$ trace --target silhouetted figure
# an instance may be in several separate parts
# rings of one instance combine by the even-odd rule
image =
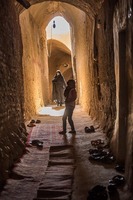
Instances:
[[[56,101],[57,105],[58,106],[62,106],[62,105],[64,102],[64,91],[66,87],[66,83],[64,78],[59,69],[58,71],[57,69],[56,74],[53,79],[52,82],[53,86],[52,97],[53,101]]]
[[[75,106],[75,101],[77,97],[77,93],[75,87],[75,82],[74,80],[70,80],[67,82],[67,86],[64,92],[65,100],[65,109],[64,114],[62,119],[63,121],[63,131],[59,132],[61,134],[65,134],[66,132],[66,123],[67,117],[71,128],[71,132],[70,130],[69,133],[76,133],[74,125],[72,118],[73,113]]]

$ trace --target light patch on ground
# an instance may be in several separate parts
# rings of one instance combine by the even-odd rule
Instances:
[[[63,116],[64,112],[64,109],[66,108],[62,107],[54,107],[50,106],[48,107],[44,107],[40,108],[37,114],[42,115],[57,116]]]

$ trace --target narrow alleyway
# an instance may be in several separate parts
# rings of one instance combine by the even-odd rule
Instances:
[[[50,1],[46,0],[0,0],[0,20],[1,24],[0,29],[0,191],[0,200],[39,200],[39,196],[44,199],[50,199],[43,194],[46,192],[51,195],[52,188],[50,191],[44,191],[45,186],[49,183],[49,189],[51,180],[53,189],[58,188],[61,190],[61,182],[56,185],[56,181],[61,176],[69,176],[69,181],[63,180],[65,186],[66,182],[68,191],[60,194],[65,195],[64,200],[70,196],[72,200],[87,200],[88,192],[95,186],[100,184],[106,187],[108,196],[109,182],[118,172],[115,168],[117,164],[123,167],[123,174],[129,190],[133,192],[133,76],[133,0],[54,0]],[[67,82],[71,78],[76,80],[77,102],[83,107],[77,106],[74,115],[74,119],[77,133],[74,136],[68,133],[64,136],[58,133],[62,127],[62,117],[58,112],[58,116],[48,114],[35,116],[40,107],[47,106],[53,102],[52,93],[52,81],[57,70],[60,70]],[[117,188],[115,197],[108,197],[108,200],[133,200],[133,193],[131,196],[127,191],[127,186]],[[43,148],[38,147],[30,143],[25,146],[27,139],[27,134],[29,142],[37,139],[43,141]],[[64,32],[64,25],[60,22],[61,29],[58,25],[58,18],[61,17],[68,24],[69,31]],[[34,127],[26,127],[31,119],[36,119],[41,120],[41,123],[36,123]],[[85,133],[85,128],[92,125],[95,127],[95,132],[89,133]],[[98,142],[105,141],[101,149],[95,149]],[[110,141],[110,153],[107,145],[104,137],[108,137]],[[63,33],[58,33],[58,40],[54,36],[56,31],[63,31]],[[48,37],[47,29],[50,24],[50,37]],[[57,146],[59,146],[60,152],[57,153]],[[55,114],[60,110],[54,109]],[[55,172],[58,168],[57,174],[53,171],[55,166]],[[97,120],[98,124],[93,120]]]
[[[66,136],[60,135],[58,133],[61,129],[61,116],[57,116],[41,115],[35,116],[34,119],[38,119],[42,121],[33,128],[27,127],[27,130],[29,134],[28,139],[30,141],[37,139],[43,141],[43,149],[39,149],[35,146],[31,146],[26,148],[26,153],[20,160],[16,165],[13,170],[2,193],[1,192],[0,200],[31,200],[37,197],[37,192],[39,185],[45,177],[45,172],[48,164],[49,156],[49,150],[50,146],[59,145],[73,145],[74,151],[75,167],[72,192],[72,200],[87,200],[87,195],[89,190],[96,185],[102,185],[106,187],[108,186],[109,179],[118,174],[114,168],[116,163],[108,164],[99,164],[95,162],[91,163],[88,158],[89,156],[89,149],[92,148],[91,141],[93,140],[100,139],[104,140],[106,145],[106,138],[104,138],[104,135],[100,129],[98,124],[89,118],[87,113],[84,112],[80,106],[77,106],[74,113],[74,119],[77,133],[74,135],[67,133]],[[114,200],[133,200],[126,191],[126,187],[118,189],[117,197],[108,198]],[[91,125],[95,126],[95,133],[85,133],[84,128]]]

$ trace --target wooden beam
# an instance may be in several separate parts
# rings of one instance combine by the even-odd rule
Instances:
[[[24,7],[27,9],[31,6],[29,2],[26,0],[15,0],[18,2]]]

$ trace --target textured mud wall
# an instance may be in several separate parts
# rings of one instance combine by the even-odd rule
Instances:
[[[133,1],[126,1],[128,2],[123,1],[119,3],[116,7],[114,17],[114,40],[115,62],[116,86],[116,101],[117,115],[115,123],[115,127],[114,134],[112,140],[112,148],[116,155],[118,160],[125,163],[126,169],[126,175],[127,181],[132,191],[133,187],[133,167],[132,169],[133,163],[133,130],[132,126],[133,114],[133,77],[133,58],[132,54],[133,44],[133,26],[132,28],[133,20]],[[124,99],[124,102],[121,100]]]
[[[115,143],[113,149],[115,152],[116,156],[121,162],[125,160],[126,148],[122,148],[126,146],[126,120],[127,114],[124,109],[127,109],[127,102],[125,101],[124,100],[125,104],[121,102],[127,95],[127,87],[125,88],[124,84],[121,83],[127,82],[126,55],[125,49],[126,49],[126,36],[124,33],[126,28],[126,1],[125,4],[121,3],[115,11],[114,16],[113,30],[114,34],[114,47],[115,57],[114,55],[115,64],[114,62],[115,67],[116,87],[116,117],[114,133],[112,141],[116,141],[113,143]],[[123,37],[121,39],[121,34],[124,34]],[[122,91],[124,91],[123,95]]]
[[[88,42],[89,49],[88,52],[89,58],[88,63],[89,73],[88,77],[89,87],[88,89],[90,106],[88,111],[91,116],[95,119],[98,120],[100,125],[104,130],[109,137],[111,137],[114,125],[115,117],[115,81],[114,64],[113,59],[114,61],[113,48],[113,32],[112,28],[113,24],[113,1],[111,4],[107,3],[104,4],[99,11],[98,16],[97,14],[95,21],[95,25],[93,22],[93,27],[91,24],[87,26]]]
[[[24,101],[23,88],[22,64],[21,58],[22,56],[22,45],[20,35],[20,30],[19,23],[18,14],[14,5],[13,1],[7,0],[8,1],[1,0],[0,3],[0,45],[0,188],[3,183],[7,177],[9,168],[12,166],[13,162],[21,156],[23,152],[24,148],[24,141],[26,141],[26,133],[24,125],[22,125],[24,121],[23,116]]]
[[[8,5],[3,1],[1,1],[0,6],[0,11],[1,9],[0,16],[1,23],[0,30],[0,83],[0,94],[1,92],[0,99],[0,112],[1,118],[0,122],[1,126],[1,132],[5,132],[5,128],[12,127],[13,124],[18,125],[23,121],[23,98],[22,71],[21,64],[22,48],[22,44],[20,38],[20,30],[18,22],[18,17],[14,7],[13,6],[9,1],[7,1]]]
[[[36,22],[33,16],[30,12],[26,10],[20,16],[20,22],[22,34],[23,50],[23,60],[24,82],[24,92],[25,102],[24,106],[25,110],[25,119],[29,119],[34,115],[35,115],[38,109],[48,103],[49,98],[48,83],[48,66],[47,55],[46,42],[45,31],[40,28]]]
[[[127,47],[128,45],[127,52],[127,61],[128,75],[127,73],[128,79],[128,110],[129,110],[127,123],[128,129],[127,146],[127,157],[126,162],[127,160],[126,169],[126,174],[129,185],[131,190],[133,190],[133,153],[133,123],[132,125],[133,117],[133,1],[129,0],[127,3],[128,7],[127,13],[128,17],[128,21],[127,28],[128,32]]]

